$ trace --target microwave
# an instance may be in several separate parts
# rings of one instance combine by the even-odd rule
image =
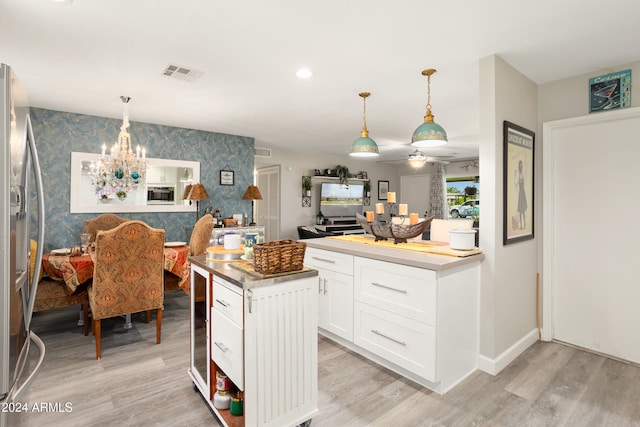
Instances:
[[[147,204],[166,204],[171,205],[175,204],[175,186],[170,186],[165,185],[161,186],[147,186]]]

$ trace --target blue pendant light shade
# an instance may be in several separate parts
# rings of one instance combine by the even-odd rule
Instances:
[[[424,123],[419,126],[413,133],[411,145],[420,148],[427,148],[440,146],[447,144],[447,136],[445,130],[438,124],[434,122],[434,117],[431,111],[430,96],[430,76],[437,71],[434,69],[426,69],[421,74],[427,76],[428,82],[428,99],[426,109],[426,114],[424,118]]]
[[[364,106],[363,115],[364,119],[364,123],[360,138],[357,139],[353,142],[350,155],[360,157],[369,157],[378,156],[379,152],[377,144],[368,135],[368,131],[366,125],[366,98],[371,94],[368,92],[362,92],[358,95],[363,98]]]

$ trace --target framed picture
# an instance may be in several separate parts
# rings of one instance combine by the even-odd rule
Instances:
[[[220,170],[220,185],[229,185],[233,186],[234,184],[234,171],[226,170]]]
[[[503,244],[506,245],[534,238],[534,144],[535,134],[531,131],[504,120],[503,127],[503,184],[504,188],[503,195]]]
[[[589,96],[590,102],[589,109],[589,113],[629,107],[631,106],[631,69],[591,78],[589,80]]]
[[[384,181],[378,180],[378,200],[387,200],[387,194],[389,190],[389,181]]]

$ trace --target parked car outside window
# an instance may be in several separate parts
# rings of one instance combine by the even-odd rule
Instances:
[[[450,208],[450,215],[454,218],[459,218],[457,217],[465,218],[468,216],[477,216],[479,213],[479,207],[480,201],[476,199],[472,200],[468,200],[460,205],[455,205]]]

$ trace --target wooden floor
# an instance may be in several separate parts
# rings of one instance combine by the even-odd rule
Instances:
[[[319,413],[312,419],[312,426],[332,427],[383,426],[397,427],[410,426],[640,426],[640,368],[556,343],[536,343],[496,377],[479,371],[444,396],[440,396],[366,360],[321,337],[319,344]],[[218,424],[193,387],[187,373],[189,361],[189,299],[179,291],[166,294],[161,345],[155,345],[155,322],[144,324],[141,317],[134,317],[134,328],[127,332],[122,331],[123,319],[103,321],[102,360],[95,360],[95,345],[92,337],[83,337],[81,328],[75,326],[78,314],[76,307],[38,313],[34,316],[33,329],[46,343],[46,360],[36,379],[21,401],[29,406],[29,413],[10,415],[9,426],[209,426]],[[71,404],[70,412],[33,412],[33,406],[42,404]]]

